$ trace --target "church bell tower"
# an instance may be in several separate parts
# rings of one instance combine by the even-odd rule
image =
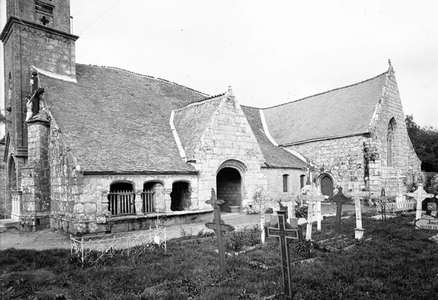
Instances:
[[[15,157],[27,157],[27,130],[25,122],[26,106],[26,97],[31,96],[30,81],[32,76],[31,71],[31,66],[64,76],[75,78],[75,42],[78,37],[70,33],[70,0],[6,0],[7,22],[0,36],[4,45],[5,97],[5,111],[8,122],[6,130],[9,134],[12,150]]]
[[[27,101],[40,96],[43,90],[38,85],[38,69],[54,75],[75,80],[76,76],[75,63],[75,42],[79,37],[70,33],[70,0],[6,0],[6,23],[0,35],[1,40],[4,46],[4,86],[5,96],[4,103],[6,122],[6,146],[4,158],[7,171],[7,198],[12,198],[12,193],[23,191],[21,184],[24,170],[29,170],[33,168],[29,160],[29,147],[28,135],[29,125],[26,121]]]

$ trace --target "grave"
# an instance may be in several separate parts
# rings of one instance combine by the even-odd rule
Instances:
[[[235,229],[233,226],[225,224],[221,218],[219,205],[224,203],[224,200],[216,199],[215,189],[212,189],[211,194],[211,199],[205,202],[208,204],[211,204],[214,209],[214,217],[213,222],[204,223],[206,227],[214,230],[217,238],[218,249],[219,255],[219,261],[220,269],[223,273],[226,269],[225,256],[225,248],[224,244],[223,235],[227,232],[234,231]]]
[[[431,210],[435,210],[435,218],[432,214],[430,215],[423,214],[422,207],[423,200],[434,197],[434,195],[427,193],[424,189],[422,184],[420,183],[417,189],[413,193],[409,193],[406,195],[412,197],[417,201],[416,210],[416,215],[415,228],[420,229],[427,229],[438,230],[438,220],[436,212],[437,208],[435,202],[435,207],[427,207]]]
[[[285,219],[286,211],[277,211],[278,219],[278,228],[272,227],[267,227],[267,237],[276,237],[280,244],[279,247],[280,247],[282,262],[282,271],[284,288],[284,292],[285,296],[291,298],[292,294],[291,274],[290,257],[288,243],[292,240],[302,240],[302,231],[298,228],[292,228],[290,229],[286,228],[286,224]]]

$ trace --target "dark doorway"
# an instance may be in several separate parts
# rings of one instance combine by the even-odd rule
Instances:
[[[172,191],[170,195],[171,197],[171,210],[173,211],[177,211],[188,210],[190,206],[190,200],[191,194],[189,190],[189,183],[185,182],[174,182],[172,186]]]
[[[321,192],[322,194],[330,197],[331,199],[333,196],[333,182],[332,180],[329,176],[325,175],[321,180]]]
[[[217,175],[217,198],[225,201],[225,203],[220,206],[222,211],[231,212],[230,206],[241,206],[241,175],[236,169],[227,167],[220,170]]]

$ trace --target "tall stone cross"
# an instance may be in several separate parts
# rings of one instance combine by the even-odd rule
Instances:
[[[284,288],[284,292],[285,296],[291,298],[292,296],[291,274],[290,261],[288,242],[295,239],[302,240],[302,231],[298,228],[287,229],[285,225],[285,219],[286,211],[277,211],[278,219],[278,228],[270,227],[267,228],[267,236],[276,237],[279,241],[282,260],[282,271]]]
[[[336,209],[335,226],[335,230],[337,233],[341,233],[341,221],[342,209],[342,205],[346,203],[348,200],[348,198],[343,195],[342,191],[342,187],[339,187],[338,189],[338,193],[333,197],[334,201],[336,204]]]
[[[412,193],[408,193],[407,195],[414,198],[415,199],[417,203],[416,210],[416,220],[421,219],[422,209],[422,201],[427,198],[432,198],[435,196],[432,194],[430,194],[425,191],[422,183],[419,183],[418,188]]]
[[[354,183],[354,187],[352,195],[354,196],[355,202],[356,225],[355,232],[355,239],[361,240],[362,239],[364,234],[364,230],[362,227],[362,219],[361,204],[360,197],[362,194],[359,189],[359,183],[360,182],[356,181]]]
[[[219,204],[222,204],[226,201],[217,199],[216,198],[215,190],[212,187],[211,195],[211,199],[205,202],[212,205],[214,209],[214,217],[213,222],[209,222],[205,223],[206,227],[215,231],[217,238],[219,257],[220,270],[223,272],[226,270],[225,257],[225,250],[223,238],[224,233],[236,230],[232,225],[228,225],[221,219],[220,210]]]

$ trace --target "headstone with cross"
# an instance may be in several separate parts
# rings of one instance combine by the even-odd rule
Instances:
[[[337,233],[341,233],[341,221],[342,209],[342,205],[346,203],[349,199],[343,195],[342,191],[342,187],[339,187],[338,189],[338,193],[333,197],[334,201],[336,204],[336,209],[335,226],[335,230]]]
[[[416,211],[416,228],[427,229],[431,229],[438,230],[438,219],[430,218],[432,219],[427,219],[422,217],[422,203],[424,199],[428,198],[432,198],[435,196],[432,194],[430,194],[425,191],[422,183],[419,183],[418,188],[412,193],[408,193],[407,196],[413,197],[416,201],[417,202]]]
[[[355,239],[361,240],[363,238],[364,230],[362,227],[362,219],[361,204],[360,197],[363,193],[360,192],[359,187],[359,182],[355,180],[354,185],[353,193],[350,193],[354,196],[355,206],[356,222],[355,235]]]
[[[219,205],[224,203],[225,201],[216,198],[215,190],[212,187],[211,195],[211,199],[205,202],[208,204],[211,204],[214,209],[214,217],[213,222],[204,223],[206,227],[215,231],[217,238],[219,257],[220,270],[223,272],[226,270],[225,257],[225,250],[223,236],[226,232],[234,231],[235,229],[233,226],[225,224],[221,218]]]
[[[286,297],[292,298],[292,293],[291,274],[290,257],[288,243],[292,240],[302,240],[302,233],[299,228],[295,228],[287,229],[286,226],[285,217],[286,211],[277,211],[278,221],[278,228],[272,227],[267,227],[267,236],[276,237],[279,241],[282,260],[282,270],[284,289],[284,293]]]

